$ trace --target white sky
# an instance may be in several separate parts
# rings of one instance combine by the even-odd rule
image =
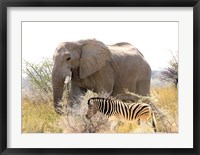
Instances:
[[[169,61],[172,57],[170,50],[174,52],[178,50],[178,22],[22,22],[22,59],[27,61],[34,62],[38,62],[42,60],[42,58],[52,58],[54,52],[57,46],[61,42],[70,41],[74,41],[82,39],[88,39],[94,38],[103,42],[106,44],[113,44],[119,42],[128,42],[132,44],[141,51],[151,66],[152,70],[156,70],[161,69],[167,66]]]

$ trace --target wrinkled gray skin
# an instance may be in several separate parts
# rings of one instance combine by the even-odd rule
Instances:
[[[59,103],[62,99],[64,82],[66,77],[71,76],[71,81],[70,102],[77,97],[84,94],[88,89],[98,93],[101,92],[105,92],[109,93],[114,96],[124,93],[124,89],[127,89],[128,91],[136,93],[140,95],[148,95],[150,90],[151,69],[149,65],[146,61],[143,56],[135,47],[128,43],[119,43],[112,45],[106,45],[100,41],[94,40],[83,40],[75,42],[65,42],[60,44],[57,48],[55,52],[53,57],[54,63],[52,75],[53,92],[54,104],[55,109],[59,112],[62,107]]]

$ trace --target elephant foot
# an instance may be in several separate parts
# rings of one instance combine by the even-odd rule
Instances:
[[[69,100],[67,104],[66,105],[66,109],[68,107],[72,109],[80,108],[80,101],[78,100]]]

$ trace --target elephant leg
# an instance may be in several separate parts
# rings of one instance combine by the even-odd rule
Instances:
[[[143,96],[146,96],[150,94],[150,80],[141,80],[137,82],[136,87],[136,93]]]
[[[129,101],[133,102],[137,102],[139,98],[137,94],[134,93],[134,90],[133,92],[129,92],[132,94],[122,93],[115,96],[115,97],[120,100],[124,102],[131,102]]]
[[[71,92],[70,92],[68,105],[71,107],[73,107],[73,105],[78,104],[80,104],[80,96],[81,96],[85,95],[86,91],[86,90],[77,86],[72,82],[71,85]]]
[[[105,97],[106,98],[111,96],[113,92],[114,81],[110,80],[111,81],[107,84],[101,85],[102,84],[97,84],[97,87],[95,91],[96,92],[98,93],[99,97]]]
[[[121,90],[114,94],[115,97],[120,100],[124,102],[131,102],[129,101],[133,102],[137,102],[139,98],[137,94],[136,87],[136,82],[132,82],[134,83],[129,85],[131,86],[127,87],[129,88],[126,87],[122,89],[121,87]],[[119,91],[119,88],[118,89]]]

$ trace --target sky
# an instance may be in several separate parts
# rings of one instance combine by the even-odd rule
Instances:
[[[153,70],[160,70],[167,67],[172,56],[171,52],[175,54],[178,50],[178,22],[22,22],[22,59],[30,62],[35,63],[42,61],[43,58],[52,58],[55,50],[59,43],[69,41],[75,41],[85,39],[92,39],[94,38],[101,41],[105,44],[114,44],[118,42],[129,42],[137,48],[142,52],[145,58],[150,65]]]

